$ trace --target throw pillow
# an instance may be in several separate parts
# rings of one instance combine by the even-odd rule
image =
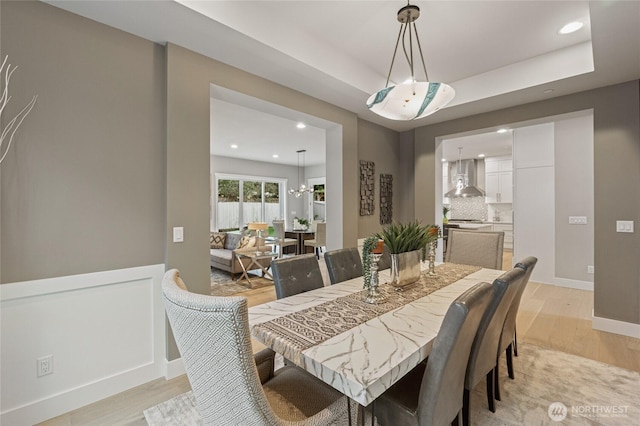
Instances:
[[[240,241],[237,248],[239,249],[251,247],[254,247],[256,243],[256,237],[250,236],[243,236]]]
[[[225,241],[224,248],[230,250],[234,250],[237,248],[242,236],[240,233],[236,233],[230,232],[232,233],[227,233],[227,236]]]
[[[224,247],[226,236],[227,234],[223,232],[211,232],[210,237],[210,248],[215,249],[223,249]]]

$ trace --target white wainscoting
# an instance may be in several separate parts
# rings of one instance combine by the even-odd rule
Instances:
[[[161,293],[161,281],[166,267],[162,264],[0,285],[0,315],[1,327],[0,360],[1,390],[0,425],[31,425],[59,415],[163,376],[166,368],[165,351],[166,333],[165,316]],[[37,358],[53,355],[53,374],[36,377]]]

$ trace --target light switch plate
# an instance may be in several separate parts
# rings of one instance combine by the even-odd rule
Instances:
[[[585,216],[569,216],[569,224],[580,225],[586,225],[587,223],[587,217]]]
[[[184,231],[183,227],[174,227],[173,230],[173,242],[176,243],[183,242],[184,240]]]
[[[616,232],[629,233],[633,233],[634,231],[634,221],[625,221],[620,220],[616,221]]]

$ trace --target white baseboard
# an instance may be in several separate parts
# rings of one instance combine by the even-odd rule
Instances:
[[[594,330],[598,330],[640,339],[640,324],[636,324],[595,316],[592,311],[592,327]]]
[[[170,361],[165,360],[166,365],[165,368],[165,376],[166,380],[170,380],[179,376],[186,374],[186,370],[185,369],[184,364],[181,358]]]
[[[544,280],[536,279],[530,279],[538,283],[539,283],[561,287],[577,289],[579,290],[592,291],[594,290],[594,286],[593,282],[576,280],[556,277],[554,277],[550,280],[553,282],[548,282]]]
[[[3,394],[0,416],[0,424],[20,426],[39,423],[161,377],[165,374],[166,343],[166,321],[161,291],[161,282],[166,265],[160,264],[45,279],[3,284],[0,293],[0,319],[2,326],[0,341],[2,360],[0,367]],[[36,359],[49,355],[54,357],[52,374],[36,377]]]

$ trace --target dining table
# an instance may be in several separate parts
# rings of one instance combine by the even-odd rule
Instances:
[[[353,279],[249,308],[249,321],[252,336],[290,361],[333,387],[365,408],[407,373],[428,357],[449,305],[461,294],[480,282],[491,282],[505,271],[448,263],[436,265],[434,277],[429,275],[423,264],[420,280],[399,290],[390,284],[390,271],[379,271],[379,288],[384,300],[376,304],[365,303],[364,299],[367,292],[363,288],[363,276]]]
[[[295,238],[297,241],[297,249],[296,254],[303,254],[306,252],[304,242],[307,239],[313,239],[315,236],[315,230],[308,228],[304,229],[285,229],[285,238]]]

